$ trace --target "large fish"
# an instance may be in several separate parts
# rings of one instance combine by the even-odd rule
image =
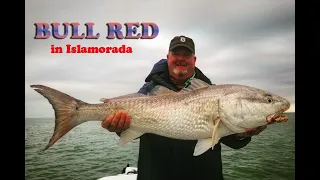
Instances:
[[[117,111],[122,110],[128,112],[131,118],[130,128],[121,133],[120,140],[121,145],[125,144],[139,137],[145,133],[152,133],[166,137],[184,140],[198,140],[193,155],[197,156],[214,147],[221,137],[233,134],[245,132],[260,126],[267,125],[277,122],[281,122],[289,120],[286,116],[281,116],[283,112],[289,109],[290,105],[289,101],[279,96],[260,89],[243,85],[229,84],[211,86],[204,82],[198,79],[193,79],[190,86],[183,89],[179,92],[172,91],[163,86],[158,85],[147,95],[136,93],[126,95],[108,99],[103,99],[104,103],[90,104],[70,96],[64,93],[43,85],[31,85],[32,88],[46,98],[51,104],[55,113],[55,124],[54,133],[44,150],[47,149],[73,128],[82,123],[89,121],[103,121],[111,114]]]

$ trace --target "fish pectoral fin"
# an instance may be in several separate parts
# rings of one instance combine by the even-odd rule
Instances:
[[[220,127],[222,126],[219,126],[221,121],[219,117],[217,117],[215,121],[214,129],[213,130],[212,137],[205,139],[199,139],[195,147],[193,156],[197,156],[202,154],[211,148],[214,149],[214,146],[217,144],[221,137],[221,131]]]
[[[123,145],[134,140],[134,139],[138,138],[144,134],[143,132],[136,131],[134,130],[129,128],[129,129],[126,130],[121,133],[120,138],[120,145]]]
[[[220,136],[220,130],[219,126],[221,121],[220,118],[221,117],[217,117],[215,121],[215,123],[214,127],[211,141],[212,149],[214,149],[214,146],[217,144],[221,137]]]
[[[211,148],[211,138],[206,138],[208,139],[199,139],[195,147],[193,155],[196,156],[198,156],[204,153]]]

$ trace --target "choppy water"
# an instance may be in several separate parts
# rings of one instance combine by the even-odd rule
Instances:
[[[114,175],[120,173],[122,169],[127,163],[136,166],[138,154],[138,140],[135,141],[122,147],[117,146],[118,140],[117,136],[100,127],[100,122],[87,122],[76,127],[68,133],[53,146],[45,152],[41,151],[47,144],[53,132],[54,124],[54,119],[26,119],[25,136],[25,179],[30,180],[41,180],[45,179],[56,180],[94,180],[107,175]],[[294,165],[295,159],[295,120],[294,113],[288,115],[289,121],[285,123],[281,123],[270,126],[263,132],[259,135],[253,137],[251,142],[245,147],[238,150],[234,150],[226,146],[222,145],[223,168],[225,180],[293,180],[295,175]]]

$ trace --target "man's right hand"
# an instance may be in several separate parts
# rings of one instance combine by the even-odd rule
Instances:
[[[113,114],[112,114],[104,120],[101,124],[102,127],[110,131],[111,132],[121,132],[129,128],[130,123],[131,119],[129,115],[125,112],[121,111],[118,111]]]

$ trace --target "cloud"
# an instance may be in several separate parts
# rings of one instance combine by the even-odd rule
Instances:
[[[45,1],[34,0],[26,2],[26,49],[25,53],[26,61],[26,78],[25,82],[26,98],[26,117],[44,117],[53,116],[53,111],[50,104],[40,95],[30,88],[30,84],[46,84],[84,101],[95,103],[102,97],[111,97],[138,91],[154,64],[160,59],[165,58],[170,40],[177,35],[186,35],[194,39],[196,45],[197,65],[215,84],[236,83],[250,85],[276,93],[289,99],[292,104],[290,111],[294,111],[295,91],[295,2],[291,0],[280,0],[262,1],[248,0],[236,2],[228,0],[209,1],[191,1],[187,3],[181,0],[173,1],[164,0],[160,2],[147,0],[143,1],[114,2],[98,0],[91,4],[86,1]],[[85,32],[83,23],[94,22],[94,33],[100,32],[101,37],[97,40],[57,40],[52,38],[44,40],[34,40],[35,31],[34,22],[81,22],[79,32]],[[155,22],[160,28],[159,35],[153,40],[112,40],[106,39],[108,22]],[[50,48],[52,44],[63,47],[67,44],[87,46],[120,46],[124,44],[133,48],[133,54],[50,54]]]

